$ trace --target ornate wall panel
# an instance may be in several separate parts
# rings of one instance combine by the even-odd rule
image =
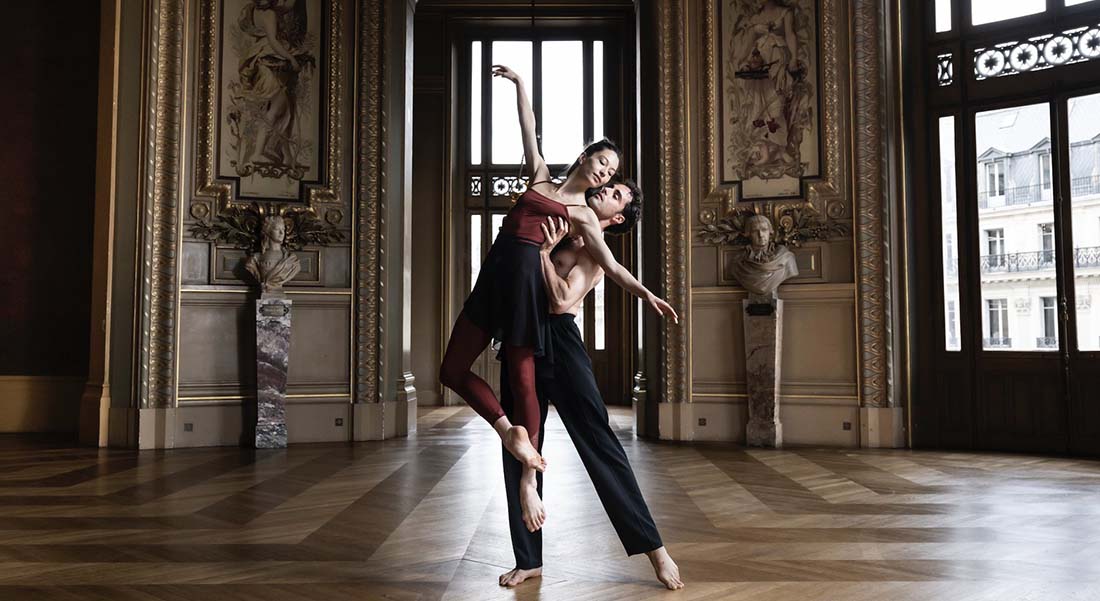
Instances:
[[[308,0],[296,3],[294,9],[281,14],[278,29],[292,40],[295,69],[266,45],[253,4],[244,0],[200,0],[198,7],[198,57],[195,97],[197,102],[194,154],[195,195],[188,210],[193,218],[204,219],[233,203],[272,201],[308,204],[328,223],[341,224],[345,205],[342,197],[344,76],[342,35],[344,28],[342,0]],[[281,113],[272,105],[285,104]]]
[[[879,4],[866,0],[848,3],[837,0],[818,0],[821,163],[820,177],[807,180],[802,197],[753,201],[739,199],[738,185],[723,176],[720,147],[722,86],[720,5],[734,0],[714,0],[697,5],[673,1],[662,3],[658,9],[660,72],[659,78],[663,264],[665,291],[671,303],[683,305],[691,284],[685,281],[685,248],[690,247],[692,234],[741,210],[767,214],[777,222],[792,210],[807,211],[829,222],[851,223],[855,257],[856,329],[860,402],[867,407],[890,406],[889,373],[889,213],[887,193],[886,113],[882,95],[885,88],[883,16]],[[663,392],[667,401],[680,399],[691,390],[684,377],[692,366],[686,352],[693,345],[685,329],[668,324],[665,333]],[[683,111],[686,104],[697,102],[700,109],[699,146],[701,193],[692,195],[692,178],[686,171],[692,124]],[[693,17],[702,17],[702,41],[698,46],[690,39]],[[685,59],[684,50],[699,47],[699,63]],[[681,78],[680,73],[699,73],[698,88]],[[691,224],[682,218],[694,197],[696,211]],[[822,272],[843,273],[847,271],[824,267]],[[700,98],[687,100],[696,88]],[[685,14],[685,6],[698,13]]]
[[[844,221],[851,219],[848,158],[846,151],[849,142],[847,128],[849,110],[848,61],[844,36],[847,17],[844,3],[838,0],[818,0],[815,27],[819,42],[806,52],[804,68],[819,70],[815,77],[805,76],[807,81],[821,87],[812,111],[820,105],[821,116],[807,129],[807,135],[820,136],[820,165],[810,165],[803,176],[807,184],[800,187],[805,193],[778,200],[755,200],[744,196],[741,183],[730,179],[725,173],[729,171],[723,151],[726,142],[720,139],[727,128],[720,120],[728,122],[730,115],[721,107],[729,102],[730,88],[726,66],[729,42],[723,35],[722,15],[728,18],[741,2],[737,0],[711,0],[705,4],[703,36],[702,109],[703,121],[702,172],[705,195],[699,202],[698,224],[712,224],[732,214],[739,204],[748,203],[754,211],[769,214],[777,224],[783,210],[791,205],[803,206],[830,219]],[[811,12],[814,3],[802,2],[806,12]]]

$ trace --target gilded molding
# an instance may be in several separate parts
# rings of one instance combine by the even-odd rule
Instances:
[[[886,89],[882,61],[883,18],[881,4],[872,0],[854,0],[853,30],[854,120],[854,176],[856,215],[857,308],[858,312],[860,389],[861,405],[869,407],[887,407],[892,404],[889,394],[889,279],[889,237],[887,233],[889,207],[884,194],[886,143],[883,133],[886,116],[882,93]]]
[[[815,212],[836,220],[850,219],[847,156],[844,151],[848,143],[843,126],[848,120],[846,97],[848,79],[843,72],[846,62],[841,36],[847,21],[842,0],[819,0],[820,35],[819,62],[821,70],[821,85],[819,91],[821,102],[820,134],[823,138],[823,172],[820,178],[807,182],[805,198],[777,201],[737,202],[735,186],[721,183],[718,148],[720,88],[717,79],[719,48],[718,0],[704,2],[703,53],[703,93],[701,110],[705,143],[702,148],[703,182],[705,195],[700,202],[696,225],[713,223],[716,218],[732,216],[739,205],[769,216],[775,222],[793,205],[809,206]]]
[[[218,42],[217,16],[219,0],[199,0],[199,45],[196,89],[195,198],[191,202],[208,202],[213,198],[219,212],[234,204],[248,205],[251,201],[234,199],[231,183],[216,179],[216,134],[217,130]],[[343,87],[343,54],[341,47],[343,32],[343,0],[330,0],[327,58],[327,137],[325,151],[327,162],[323,186],[309,188],[306,204],[322,216],[330,206],[342,207],[342,176],[344,168],[343,117],[344,94]]]
[[[660,56],[659,107],[661,118],[660,144],[661,172],[661,232],[663,257],[664,291],[666,298],[684,317],[680,324],[664,319],[663,380],[663,402],[690,401],[687,352],[690,323],[688,252],[691,246],[690,228],[686,222],[688,200],[686,126],[687,121],[686,104],[687,89],[684,74],[688,65],[685,59],[686,32],[685,9],[681,0],[671,0],[660,4],[657,12],[660,26],[658,40]]]
[[[355,364],[355,402],[381,402],[382,389],[379,385],[381,353],[381,319],[380,252],[379,235],[381,224],[383,191],[382,172],[382,138],[384,133],[382,48],[384,44],[382,2],[370,0],[361,0],[359,4],[360,17],[358,114],[359,122],[359,167],[356,206],[356,274],[355,283],[356,305]]]
[[[160,0],[152,3],[148,23],[151,30],[147,72],[144,135],[142,263],[141,340],[138,396],[141,408],[169,407],[174,403],[176,292],[177,238],[179,199],[179,168],[182,101],[183,44],[185,9],[183,0]]]

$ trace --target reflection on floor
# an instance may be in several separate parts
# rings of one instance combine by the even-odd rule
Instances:
[[[151,452],[101,451],[31,442],[19,437],[0,438],[0,599],[206,600],[481,599],[600,600],[625,599],[832,600],[1059,601],[1100,599],[1100,464],[1091,461],[990,454],[819,449],[748,450],[731,445],[673,445],[633,439],[628,411],[614,410],[613,418],[663,535],[689,586],[676,594],[659,589],[644,557],[626,558],[560,423],[553,415],[548,425],[546,494],[550,519],[545,530],[545,576],[512,590],[498,588],[497,575],[513,566],[505,519],[499,447],[489,427],[466,408],[423,408],[417,436],[375,443],[299,446],[286,451],[251,451],[225,448]]]

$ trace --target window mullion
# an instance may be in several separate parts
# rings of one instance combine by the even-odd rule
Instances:
[[[540,154],[544,154],[542,142],[543,135],[542,94],[543,81],[542,62],[542,38],[532,35],[531,39],[532,47],[532,67],[533,77],[532,102],[536,125],[536,136]]]
[[[583,139],[586,143],[593,140],[593,97],[594,93],[593,70],[592,59],[593,61],[592,40],[586,38],[583,42],[583,101],[582,108],[584,117],[583,120]]]

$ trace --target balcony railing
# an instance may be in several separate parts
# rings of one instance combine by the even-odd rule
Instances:
[[[1038,271],[1053,268],[1055,264],[1055,251],[1050,250],[987,255],[982,256],[980,264],[981,273],[1002,273]],[[1084,247],[1074,249],[1074,267],[1095,267],[1100,266],[1100,247]]]
[[[1050,201],[1052,197],[1052,186],[1044,187],[1041,183],[1004,189],[1004,194],[993,194],[989,191],[979,192],[979,209],[985,209],[995,207],[1024,205],[1042,201]],[[1085,196],[1100,195],[1100,175],[1074,178],[1071,181],[1071,199],[1078,200]]]
[[[1011,348],[1012,344],[1010,336],[1005,338],[983,338],[983,348]]]
[[[1058,341],[1057,337],[1038,337],[1036,340],[1036,344],[1037,348],[1044,349],[1051,349],[1058,348]]]

